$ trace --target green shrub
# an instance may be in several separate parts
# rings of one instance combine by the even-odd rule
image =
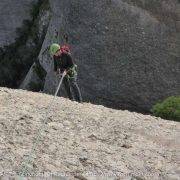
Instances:
[[[166,99],[162,102],[160,103],[156,103],[158,104],[154,105],[152,109],[153,115],[160,117],[164,119],[166,119],[178,121],[180,122],[180,96],[174,96],[170,97]]]
[[[30,11],[31,16],[33,20],[36,19],[36,18],[39,14],[40,8],[43,3],[43,0],[39,0],[36,2],[32,2],[32,7]]]
[[[29,85],[30,90],[36,92],[40,92],[38,91],[42,90],[43,86],[42,87],[43,84],[39,82],[31,82]]]
[[[44,81],[45,80],[46,72],[42,66],[40,64],[38,60],[35,62],[35,66],[33,66],[33,68],[35,72],[42,81]]]

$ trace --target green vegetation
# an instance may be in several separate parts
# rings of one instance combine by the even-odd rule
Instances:
[[[46,75],[46,72],[40,64],[39,61],[36,61],[35,64],[35,66],[33,66],[33,69],[41,80],[45,80],[44,79]]]
[[[36,79],[32,81],[29,83],[29,87],[28,89],[32,91],[38,92],[43,90],[44,86],[45,76],[46,78],[46,72],[40,64],[38,60],[36,60],[33,66],[32,65],[33,71],[39,78],[39,80]]]
[[[42,89],[42,85],[44,84],[41,83],[33,82],[32,81],[29,85],[31,91],[38,92]]]
[[[180,96],[174,96],[170,97],[164,100],[164,101],[153,106],[152,111],[154,115],[165,119],[173,120],[178,121],[180,122]]]
[[[36,3],[32,3],[32,7],[30,13],[33,20],[37,19],[35,18],[39,15],[41,4],[42,6],[43,0],[38,0],[38,2]]]
[[[44,30],[42,34],[40,36],[39,32],[38,21],[42,7],[42,6],[45,7],[44,3],[48,3],[49,5],[48,0],[42,1],[44,0],[40,0],[37,2],[32,4],[32,8],[30,13],[31,15],[31,19],[29,20],[24,20],[21,28],[17,28],[16,30],[17,34],[17,39],[16,37],[15,42],[8,46],[6,46],[0,49],[0,86],[4,86],[13,88],[17,88],[18,87],[29,70],[32,64],[37,61],[37,58],[41,48],[45,34],[46,31],[48,26],[44,27],[43,30]],[[41,65],[39,64],[38,68]]]

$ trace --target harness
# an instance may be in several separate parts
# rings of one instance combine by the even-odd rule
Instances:
[[[68,77],[66,78],[74,78],[77,74],[77,65],[75,64],[74,66],[69,69],[66,76]]]

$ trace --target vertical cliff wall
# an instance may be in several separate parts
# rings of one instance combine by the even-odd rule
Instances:
[[[49,55],[48,48],[53,42],[64,44],[63,34],[68,35],[73,57],[78,66],[78,82],[81,88],[84,101],[89,101],[99,104],[103,104],[110,107],[127,109],[145,112],[149,112],[152,106],[156,102],[172,95],[179,95],[180,83],[180,6],[179,0],[163,0],[159,1],[137,0],[108,0],[98,1],[92,0],[88,1],[80,0],[75,1],[69,0],[40,0],[36,1],[25,1],[19,2],[0,1],[2,18],[1,17],[2,26],[0,33],[2,34],[0,42],[4,47],[0,49],[0,86],[17,87],[34,91],[42,91],[53,94],[57,85],[58,79],[54,76],[52,59]],[[66,96],[63,88],[59,95]]]
[[[179,5],[178,1],[173,1],[169,4],[164,1],[160,3],[152,2],[152,7],[148,9],[137,1],[121,1],[117,0],[105,1],[85,1],[81,0],[75,1],[68,0],[64,1],[57,1],[51,1],[51,7],[53,14],[45,41],[43,45],[42,51],[53,42],[53,38],[55,35],[55,29],[59,31],[59,42],[62,43],[62,38],[64,33],[68,33],[73,55],[79,68],[79,81],[84,100],[106,105],[111,107],[120,108],[126,108],[141,111],[149,111],[152,105],[158,101],[172,95],[178,95],[180,87],[180,65],[179,60],[180,56],[179,49],[180,45],[179,41],[178,16],[178,11]],[[53,75],[52,70],[53,66],[50,57],[47,55],[42,59],[40,54],[41,63],[48,73],[46,79],[44,91],[50,93],[54,92],[56,79]],[[162,10],[168,11],[167,18],[165,17],[166,13],[157,13],[160,8],[167,7]],[[157,8],[153,13],[153,5]]]

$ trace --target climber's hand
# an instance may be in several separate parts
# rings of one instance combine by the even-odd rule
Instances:
[[[59,75],[61,73],[60,70],[61,69],[57,69],[57,71],[53,72],[56,74],[54,75]]]
[[[67,69],[66,71],[65,69],[62,75],[64,75],[64,77],[67,73]]]

